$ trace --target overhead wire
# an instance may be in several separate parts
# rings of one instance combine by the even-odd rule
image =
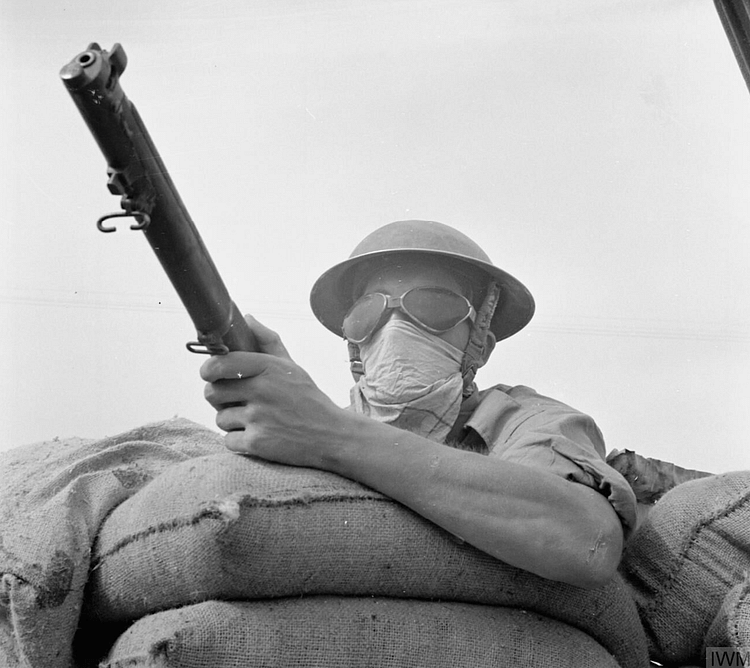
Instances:
[[[687,340],[738,343],[750,342],[750,323],[711,321],[687,324],[667,319],[592,317],[580,317],[573,315],[563,319],[551,317],[546,318],[537,316],[525,330],[527,334],[566,334],[582,336],[601,336],[623,338],[640,338],[670,340]],[[77,308],[122,311],[175,313],[184,312],[184,307],[173,296],[168,297],[134,293],[115,293],[100,291],[73,291],[58,289],[0,289],[0,303],[67,308]],[[290,300],[256,301],[239,304],[244,310],[275,319],[309,321],[314,323],[314,317],[306,304]]]

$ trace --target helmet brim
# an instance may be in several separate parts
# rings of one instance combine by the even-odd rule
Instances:
[[[534,299],[528,289],[516,278],[490,263],[458,253],[431,249],[406,248],[372,251],[351,257],[327,270],[315,283],[311,291],[310,302],[314,314],[325,327],[336,335],[343,337],[342,326],[344,318],[357,296],[354,292],[355,278],[365,265],[375,263],[379,260],[396,259],[400,256],[415,255],[434,260],[438,264],[456,264],[462,270],[481,281],[485,278],[484,287],[494,280],[501,286],[500,300],[490,325],[490,329],[498,341],[508,338],[526,326],[533,316],[535,309]]]

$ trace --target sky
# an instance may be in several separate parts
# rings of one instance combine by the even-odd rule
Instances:
[[[538,309],[527,329],[501,343],[477,379],[480,385],[525,384],[594,416],[610,449],[627,449],[688,468],[717,472],[750,468],[745,422],[750,398],[750,300],[748,201],[750,170],[750,97],[711,0],[660,1],[572,0],[560,4],[531,0],[259,0],[253,1],[123,0],[119,3],[0,0],[0,118],[0,303],[2,359],[0,370],[0,449],[71,435],[94,439],[178,415],[212,427],[214,418],[197,371],[204,359],[184,350],[196,333],[143,235],[124,226],[107,236],[94,229],[98,216],[119,210],[119,200],[107,192],[104,160],[58,77],[59,69],[94,41],[107,50],[119,41],[129,57],[121,86],[138,109],[236,304],[279,332],[293,357],[339,405],[347,404],[350,381],[345,344],[317,323],[307,302],[310,288],[320,273],[345,258],[367,233],[395,219],[428,219],[453,225],[480,243],[495,263],[528,285]]]

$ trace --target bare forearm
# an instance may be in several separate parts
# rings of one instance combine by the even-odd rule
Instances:
[[[447,447],[337,407],[290,358],[276,336],[254,324],[265,353],[234,353],[210,358],[200,370],[207,384],[206,397],[217,410],[217,426],[227,431],[226,444],[229,449],[285,464],[329,470],[372,487],[494,557],[544,577],[586,587],[599,586],[611,578],[620,558],[623,531],[611,506],[598,492],[543,471]]]
[[[545,577],[587,587],[598,586],[610,578],[616,568],[622,548],[622,533],[615,512],[601,495],[585,486],[569,482],[548,472],[438,445],[413,434],[384,425],[360,416],[352,416],[348,427],[339,431],[341,437],[324,467],[370,486],[405,505],[424,517],[498,559]]]

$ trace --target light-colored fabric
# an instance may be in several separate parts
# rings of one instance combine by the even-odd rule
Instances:
[[[676,486],[659,500],[626,546],[620,569],[631,588],[651,645],[652,658],[669,664],[700,662],[703,655],[704,641],[730,590],[742,582],[750,570],[750,471],[740,471],[693,480]]]
[[[367,341],[358,345],[365,373],[351,390],[351,400],[354,410],[371,418],[414,433],[442,444],[458,416],[462,398],[463,382],[461,374],[462,351],[406,320],[392,318]]]
[[[525,610],[451,603],[371,598],[318,597],[247,603],[209,602],[159,613],[140,619],[121,636],[100,668],[295,668],[316,666],[337,668],[619,668],[614,658],[591,638],[575,628]]]
[[[645,638],[630,594],[619,576],[601,589],[590,591],[542,578],[510,566],[452,538],[450,534],[372,489],[323,471],[283,466],[225,452],[176,464],[115,509],[103,524],[96,542],[84,621],[131,621],[153,612],[212,599],[247,600],[324,595],[385,597],[465,602],[528,609],[584,631],[616,657],[623,668],[641,668],[647,660]]]
[[[117,436],[100,440],[71,439],[50,441],[21,447],[0,454],[0,635],[0,667],[5,668],[69,668],[72,664],[72,642],[77,626],[90,564],[90,550],[101,522],[110,511],[171,465],[196,456],[224,450],[219,435],[186,420],[176,419],[142,427]]]
[[[608,499],[620,518],[627,536],[637,524],[636,502],[634,492],[623,476],[605,463],[606,453],[603,436],[592,418],[556,400],[544,396],[525,386],[498,385],[479,393],[475,404],[469,404],[461,432],[453,434],[459,441],[480,437],[490,456],[535,468],[543,469],[577,483],[583,484],[599,491]]]

